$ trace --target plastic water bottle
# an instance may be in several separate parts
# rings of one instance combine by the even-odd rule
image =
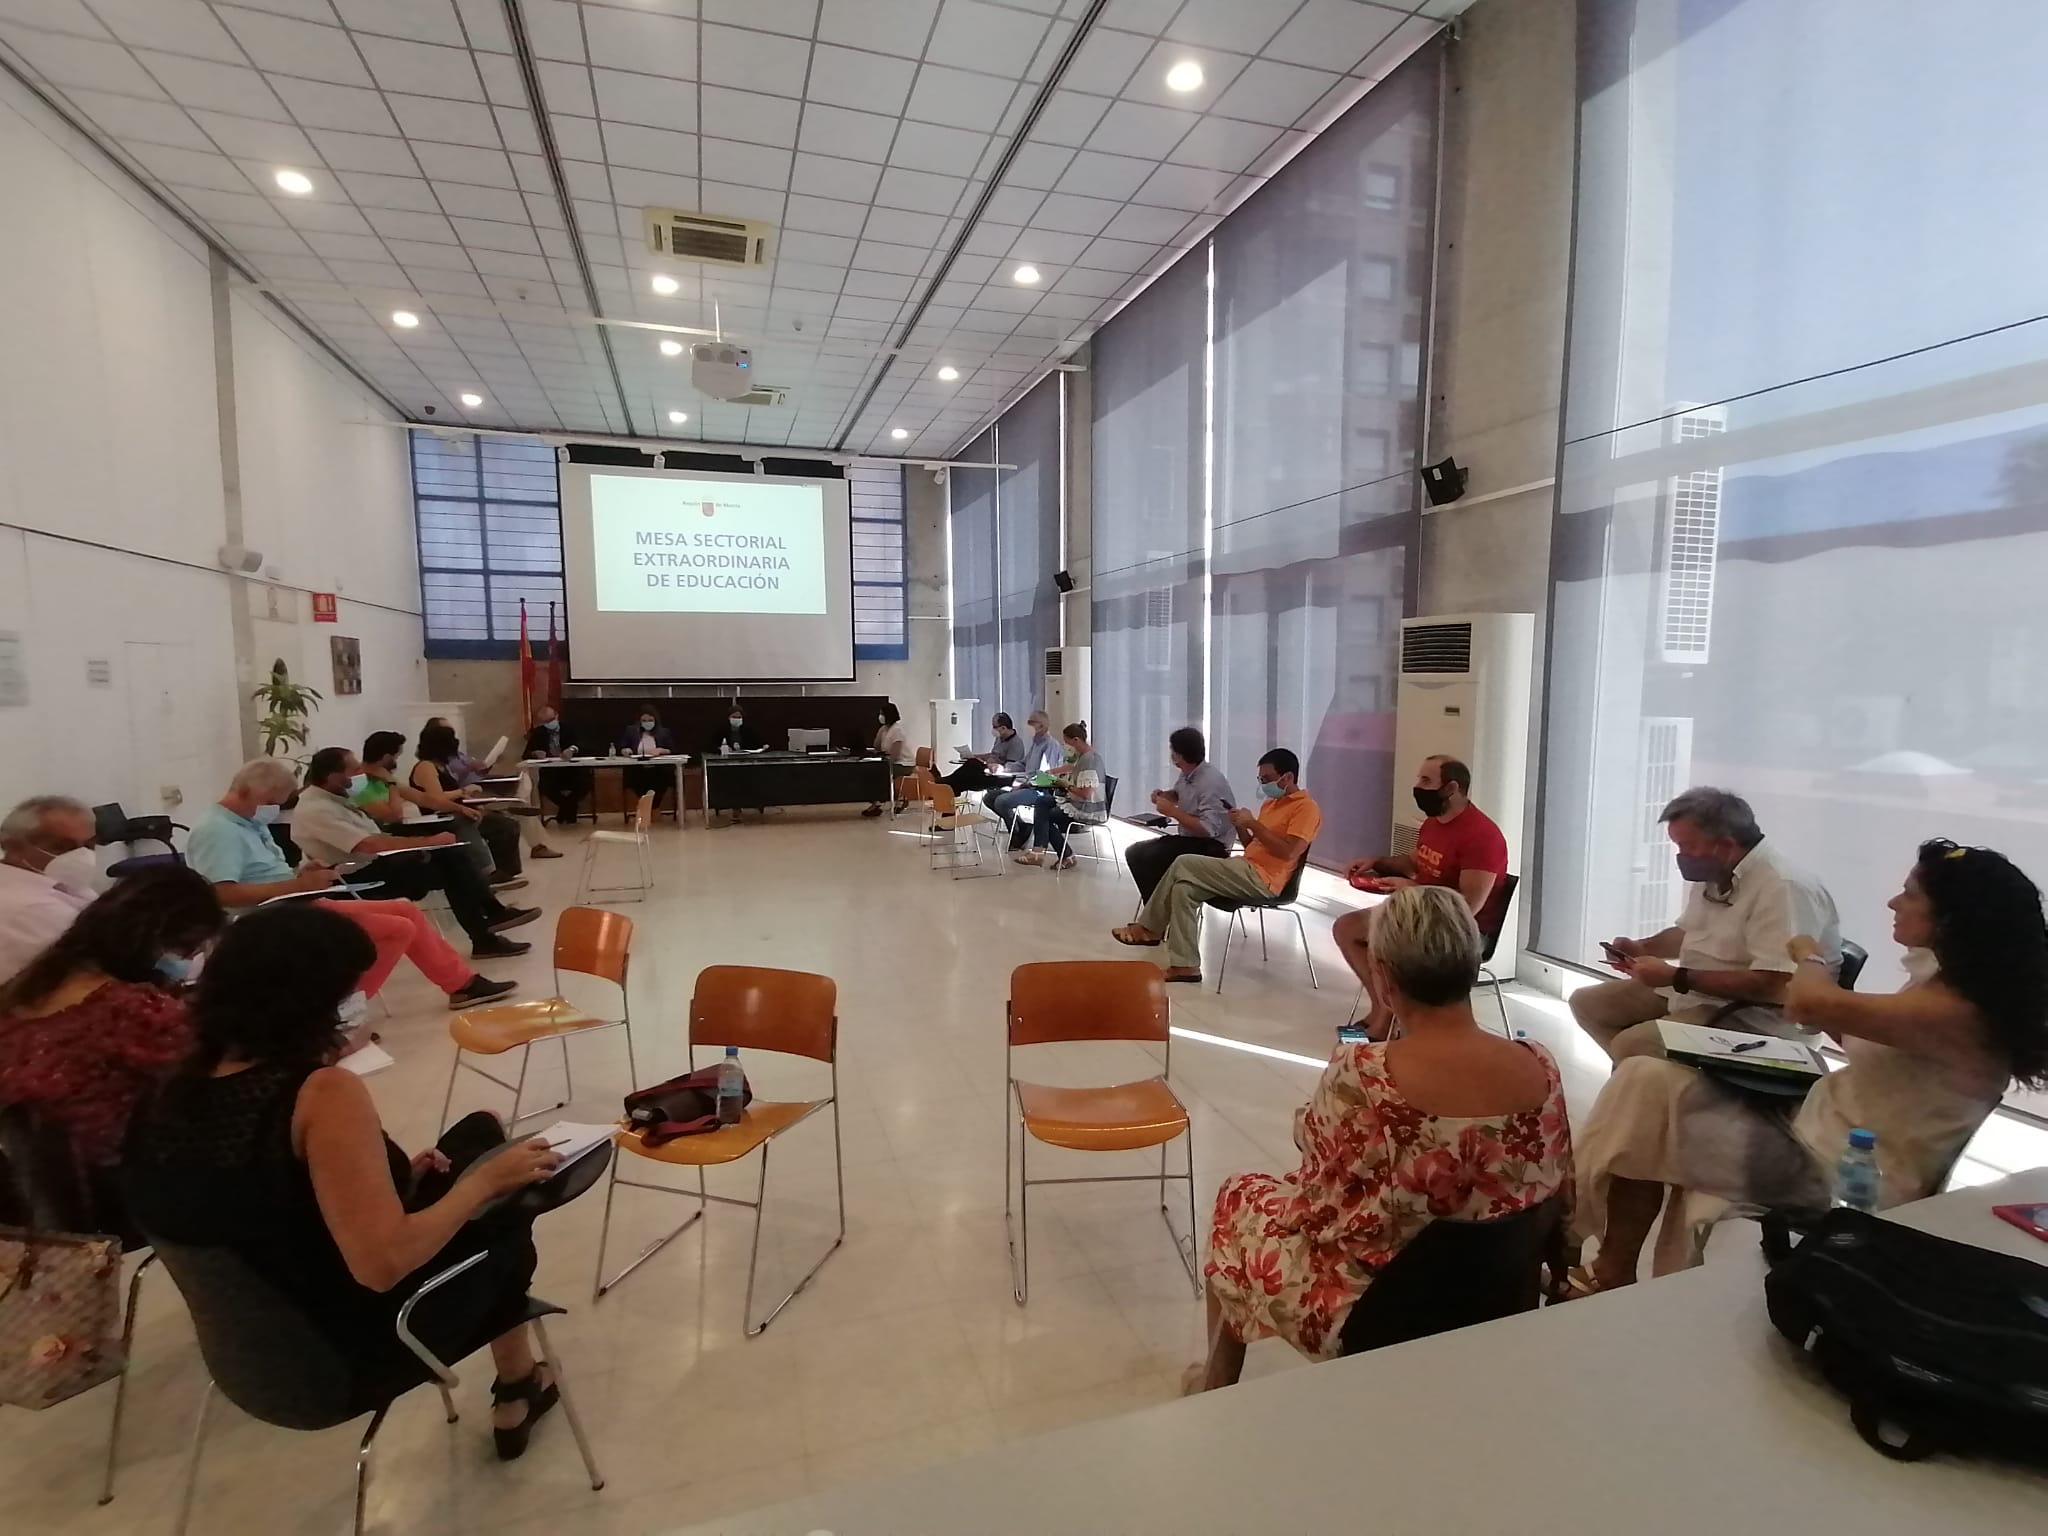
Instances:
[[[718,1069],[717,1088],[717,1118],[721,1126],[737,1125],[743,1116],[744,1075],[737,1046],[726,1046],[724,1058]]]
[[[1854,1128],[1848,1133],[1847,1145],[1837,1165],[1832,1205],[1873,1213],[1879,1206],[1880,1185],[1875,1133],[1865,1128]]]

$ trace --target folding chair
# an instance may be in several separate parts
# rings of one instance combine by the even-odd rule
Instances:
[[[757,1337],[808,1284],[845,1240],[845,1207],[837,1092],[836,1039],[836,983],[823,975],[766,968],[716,965],[699,972],[690,1005],[688,1046],[691,1071],[696,1069],[696,1048],[729,1046],[808,1057],[831,1067],[831,1093],[811,1102],[750,1102],[738,1124],[648,1147],[635,1132],[622,1129],[614,1140],[619,1152],[660,1164],[697,1169],[698,1188],[694,1191],[620,1177],[617,1158],[610,1169],[592,1300],[599,1300],[637,1268],[700,1220],[713,1202],[753,1209],[754,1225],[742,1322],[747,1337]],[[827,1251],[757,1326],[752,1320],[770,1142],[828,1106],[832,1111],[838,1231]],[[620,1186],[698,1200],[698,1208],[680,1225],[642,1249],[639,1255],[609,1279],[603,1277],[614,1194]],[[761,1155],[756,1194],[752,1200],[707,1193],[703,1170],[736,1162],[758,1149]]]
[[[1013,970],[1007,1007],[1006,1077],[1018,1114],[1018,1203],[1012,1223],[1009,1128],[1005,1136],[1005,1220],[1016,1303],[1028,1301],[1028,1191],[1035,1185],[1154,1181],[1152,1174],[1115,1174],[1078,1178],[1031,1179],[1027,1170],[1030,1140],[1078,1151],[1119,1152],[1160,1147],[1159,1210],[1197,1295],[1202,1285],[1195,1259],[1197,1232],[1194,1199],[1192,1130],[1188,1113],[1169,1086],[1172,1044],[1165,987],[1160,968],[1143,960],[1027,963]],[[1048,1043],[1111,1040],[1163,1043],[1166,1057],[1161,1076],[1105,1087],[1063,1088],[1017,1080],[1013,1064],[1016,1047]],[[1189,1233],[1185,1243],[1173,1229],[1165,1197],[1168,1180],[1187,1182]],[[1185,1136],[1187,1143],[1187,1173],[1168,1173],[1167,1144]]]
[[[556,996],[490,1005],[454,1014],[448,1028],[456,1049],[439,1122],[445,1130],[458,1072],[467,1069],[515,1095],[508,1125],[516,1128],[533,1042],[551,1037],[560,1039],[565,1079],[565,1096],[557,1108],[574,1096],[567,1036],[615,1027],[624,1028],[630,1081],[636,1082],[627,976],[634,925],[628,916],[591,907],[570,907],[558,917],[553,950]],[[618,987],[621,1017],[606,1019],[580,1010],[560,995],[563,972],[595,977]],[[497,1056],[516,1049],[523,1052],[517,1082],[509,1082],[465,1060],[465,1055]]]
[[[648,791],[639,796],[633,814],[631,828],[623,830],[594,829],[586,839],[584,860],[579,875],[577,901],[582,904],[594,896],[612,896],[616,899],[643,900],[654,882],[649,830],[653,816],[654,792]],[[632,846],[637,861],[638,883],[632,885],[600,886],[592,883],[601,847],[617,845]]]
[[[1231,922],[1227,925],[1224,949],[1218,965],[1217,993],[1222,991],[1231,940],[1245,929],[1241,912],[1248,907],[1257,912],[1261,941],[1262,961],[1269,960],[1264,920],[1265,910],[1282,910],[1295,918],[1313,989],[1320,989],[1302,917],[1297,905],[1301,882],[1313,848],[1309,845],[1292,869],[1280,893],[1264,900],[1218,897],[1210,898],[1204,902],[1205,907],[1230,914]]]
[[[1106,774],[1103,778],[1103,806],[1105,819],[1099,823],[1069,821],[1062,829],[1053,872],[1058,875],[1060,862],[1068,857],[1081,858],[1121,866],[1121,853],[1108,818],[1112,816],[1118,778]],[[1089,846],[1081,849],[1072,847],[1072,839],[1076,832],[1089,835]],[[1098,835],[1108,844],[1109,852],[1106,856],[1093,848],[1094,839]]]
[[[989,873],[982,852],[980,830],[995,819],[977,809],[962,806],[954,791],[944,783],[933,783],[927,791],[933,816],[928,832],[929,867],[934,872],[943,868],[951,870],[955,879],[984,877]],[[1000,876],[1006,873],[1004,859],[999,855],[993,859],[993,874]],[[962,877],[962,867],[970,867],[977,873]],[[964,830],[968,835],[966,845],[962,846],[959,835]],[[963,863],[968,853],[973,855],[971,867]]]

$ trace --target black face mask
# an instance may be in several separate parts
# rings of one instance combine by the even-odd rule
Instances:
[[[1424,815],[1433,817],[1442,813],[1446,804],[1446,792],[1441,788],[1425,788],[1417,786],[1412,791],[1415,804]]]

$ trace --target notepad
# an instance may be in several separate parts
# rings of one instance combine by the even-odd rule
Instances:
[[[507,748],[510,740],[507,736],[501,735],[496,741],[485,756],[483,762],[487,765],[494,765]]]
[[[617,1124],[599,1124],[558,1121],[534,1135],[547,1143],[562,1159],[550,1177],[558,1176],[563,1170],[611,1140],[618,1129]]]
[[[341,1058],[336,1064],[358,1076],[368,1076],[396,1065],[395,1058],[380,1045],[372,1042]]]
[[[1825,1074],[1825,1068],[1814,1048],[1795,1040],[1668,1019],[1659,1022],[1660,1037],[1669,1058],[1694,1064],[1750,1069],[1816,1078]]]

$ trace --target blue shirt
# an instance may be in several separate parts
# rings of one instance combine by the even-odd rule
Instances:
[[[1183,813],[1197,818],[1211,837],[1227,844],[1234,834],[1227,812],[1235,805],[1234,795],[1225,777],[1211,764],[1205,761],[1179,777],[1175,786],[1178,807]]]
[[[211,882],[260,884],[290,880],[293,873],[266,827],[217,803],[209,806],[196,817],[187,841],[186,863]]]
[[[1035,774],[1046,772],[1064,761],[1065,751],[1061,741],[1049,732],[1042,738],[1034,737],[1028,740],[1019,774],[1026,779]]]

